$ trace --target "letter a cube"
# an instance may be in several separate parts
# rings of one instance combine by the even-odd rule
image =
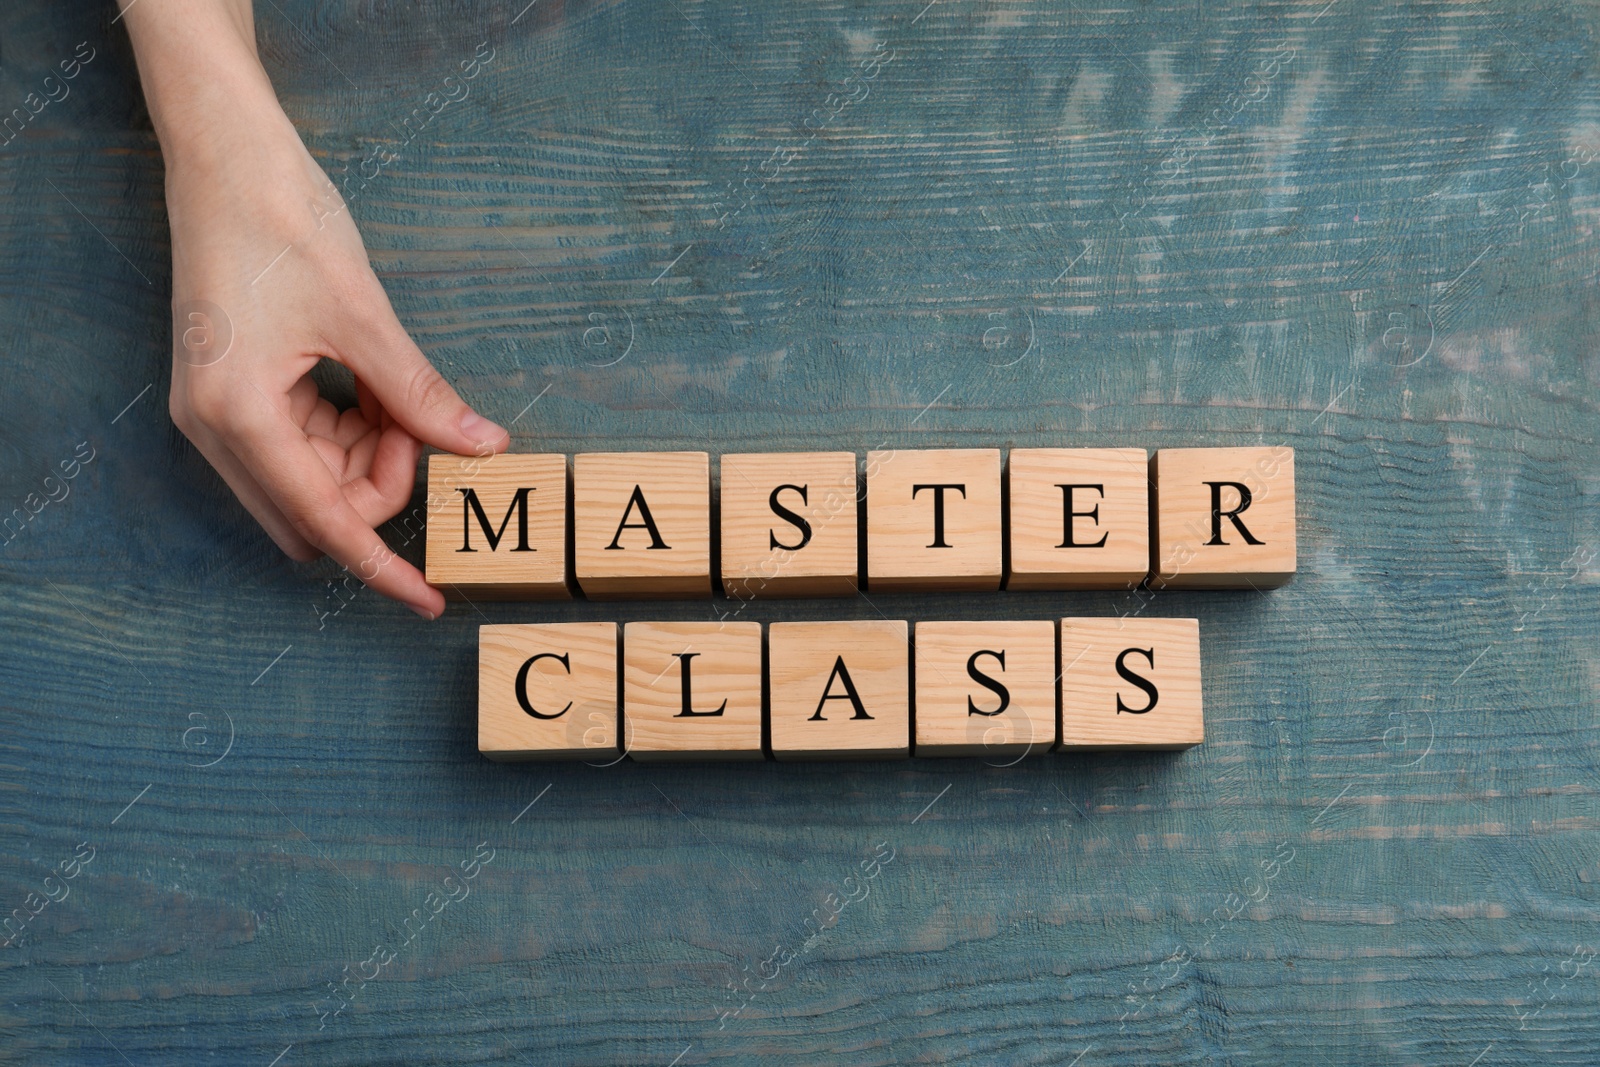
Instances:
[[[907,758],[910,750],[908,624],[898,620],[816,622],[772,623],[768,639],[770,742],[775,759]]]
[[[580,453],[574,463],[574,555],[577,582],[590,599],[708,597],[711,591],[709,456],[703,452]]]

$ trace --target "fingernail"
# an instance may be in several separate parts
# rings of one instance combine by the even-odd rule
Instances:
[[[412,604],[406,605],[416,614],[431,622],[437,618],[435,613],[423,607]]]
[[[481,445],[493,445],[508,436],[507,431],[493,422],[469,409],[460,419],[460,427],[463,433],[474,442]]]

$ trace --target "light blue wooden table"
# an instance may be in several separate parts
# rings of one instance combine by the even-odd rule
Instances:
[[[772,605],[758,619],[1039,617],[1130,612],[1201,620],[1208,743],[1181,755],[688,767],[492,766],[474,752],[475,627],[487,620],[709,619],[717,604],[484,605],[428,626],[369,592],[340,595],[337,566],[285,561],[166,418],[169,274],[160,160],[112,6],[21,1],[0,11],[0,106],[13,107],[84,40],[96,58],[0,155],[0,516],[27,512],[0,548],[0,907],[27,918],[0,954],[0,1061],[22,1064],[402,1064],[1007,1063],[1579,1064],[1600,1060],[1600,835],[1597,829],[1600,158],[1595,5],[1495,3],[877,3],[382,4],[272,0],[258,6],[262,52],[291,116],[330,173],[353,174],[351,206],[400,317],[448,377],[531,451],[1290,443],[1298,452],[1301,574],[1274,592],[880,597]],[[406,118],[483,42],[494,53],[464,99],[409,133]],[[814,938],[806,922],[865,862],[877,877]]]

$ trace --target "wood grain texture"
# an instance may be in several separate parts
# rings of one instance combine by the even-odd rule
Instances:
[[[709,458],[705,452],[639,452],[582,453],[574,458],[573,499],[574,565],[577,582],[589,599],[704,597],[711,592],[712,557]]]
[[[914,626],[913,754],[919,756],[971,756],[1005,760],[1048,753],[1058,741],[1057,684],[1057,625],[1052,621],[955,622],[918,622]]]
[[[997,591],[1002,577],[1004,518],[1001,481],[1001,455],[998,449],[920,449],[916,450],[873,450],[866,456],[866,565],[868,588],[877,592]]]
[[[911,751],[911,674],[909,628],[903,620],[832,620],[828,621],[777,623],[768,628],[768,726],[771,752],[777,760],[863,759],[868,760],[905,759]]]
[[[1150,573],[1150,501],[1149,456],[1140,448],[1100,449],[1014,449],[1006,457],[1006,589],[1129,589],[1139,586]]]
[[[1200,744],[1205,738],[1199,621],[1169,618],[1071,618],[1060,621],[1060,734],[1062,751],[1122,748],[1177,750]]]
[[[858,590],[858,504],[857,456],[851,452],[822,453],[737,453],[720,456],[716,504],[720,511],[718,550],[724,594],[739,601],[778,596],[854,596]]]
[[[50,899],[0,953],[0,1061],[23,1064],[762,1063],[1303,1063],[1447,1067],[1591,1063],[1600,1032],[1594,925],[1600,914],[1600,582],[1596,471],[1600,104],[1593,4],[1462,2],[838,3],[372,3],[278,0],[257,10],[261,51],[290,115],[348,200],[401,321],[462,393],[536,452],[1291,445],[1296,451],[1300,570],[1281,590],[888,595],[796,602],[457,604],[431,627],[329,565],[285,561],[165,416],[171,312],[161,164],[111,4],[0,5],[0,108],[14,108],[83,40],[97,56],[0,156],[0,310],[8,369],[0,401],[0,517],[25,513],[0,546],[0,915]],[[476,628],[491,623],[720,618],[741,620],[1199,618],[1208,741],[1187,752],[844,764],[507,766],[476,753]],[[496,51],[469,94],[411,137],[402,124],[484,40]],[[421,561],[421,493],[385,532],[399,552]],[[368,181],[362,165],[378,149],[397,156]],[[362,983],[379,941],[395,959]]]
[[[1175,588],[1275,588],[1292,579],[1297,567],[1297,506],[1294,471],[1294,449],[1282,444],[1256,447],[1160,449],[1150,463],[1152,534],[1150,588]]]
[[[481,458],[438,454],[428,456],[425,490],[432,537],[425,537],[425,576],[450,599],[565,599],[570,597],[568,558],[568,458],[560,454],[506,453]]]
[[[620,627],[615,623],[585,622],[577,623],[486,625],[480,628],[478,663],[478,749],[486,758],[502,761],[580,759],[603,763],[620,752]]]
[[[629,757],[640,761],[733,759],[763,760],[764,721],[763,632],[759,622],[691,623],[632,622],[624,628],[624,727]]]

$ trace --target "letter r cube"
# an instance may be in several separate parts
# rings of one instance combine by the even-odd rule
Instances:
[[[1150,467],[1155,500],[1152,510],[1152,588],[1267,588],[1282,585],[1293,577],[1297,563],[1294,449],[1285,446],[1160,449]]]

